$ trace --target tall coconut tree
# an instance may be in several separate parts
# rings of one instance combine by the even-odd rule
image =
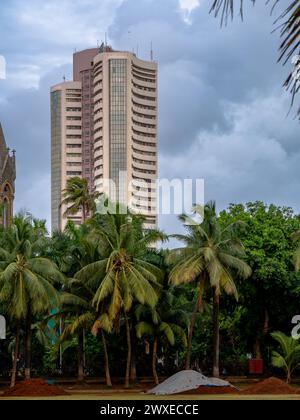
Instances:
[[[19,352],[20,330],[22,323],[25,323],[25,374],[27,379],[30,379],[31,365],[31,346],[32,332],[31,328],[34,317],[48,312],[54,307],[59,306],[59,296],[55,286],[56,283],[63,282],[63,277],[54,263],[48,259],[40,257],[35,250],[36,238],[34,228],[29,218],[21,215],[15,218],[11,227],[6,231],[1,241],[0,256],[0,301],[11,302],[8,309],[10,317],[16,320],[16,340],[14,362],[11,384],[13,386],[15,382],[17,367],[17,356]]]
[[[101,310],[102,304],[106,306],[110,321],[114,323],[119,322],[121,315],[125,320],[127,343],[128,348],[125,381],[125,386],[129,388],[131,357],[131,332],[129,314],[134,300],[140,303],[154,308],[158,300],[157,290],[160,286],[161,270],[146,260],[145,253],[156,241],[166,239],[162,233],[154,230],[149,232],[143,231],[144,218],[121,211],[121,206],[116,205],[116,214],[96,215],[92,223],[95,237],[97,239],[100,258],[77,273],[76,277],[88,287],[95,290],[93,304],[97,311]]]
[[[80,342],[80,338],[83,337],[82,331],[90,330],[95,337],[101,332],[101,336],[103,351],[104,354],[106,383],[108,387],[112,387],[109,362],[109,358],[105,333],[110,333],[112,330],[112,325],[107,314],[103,311],[97,313],[91,302],[91,299],[82,297],[88,295],[90,291],[84,290],[80,291],[78,287],[76,287],[78,295],[67,293],[63,293],[61,297],[62,308],[60,312],[51,318],[61,319],[62,316],[65,320],[64,327],[59,340],[59,344],[63,343],[66,340],[75,335],[79,338],[78,353],[78,381],[81,386],[84,382],[84,353],[83,355],[84,347]]]
[[[85,368],[84,364],[85,358],[85,331],[90,330],[96,336],[101,330],[101,335],[105,360],[105,368],[107,385],[111,386],[109,363],[105,333],[111,331],[111,326],[108,324],[104,308],[97,312],[91,303],[93,298],[94,290],[89,289],[85,283],[77,280],[72,279],[76,273],[87,265],[99,260],[98,245],[96,238],[90,235],[91,229],[87,224],[76,227],[73,222],[68,222],[64,232],[55,234],[48,254],[54,259],[65,273],[69,280],[64,289],[64,293],[61,295],[62,307],[60,311],[52,316],[52,318],[65,319],[64,326],[61,336],[61,342],[67,339],[71,336],[76,335],[78,342],[78,371],[77,382],[83,385],[85,378]]]
[[[45,254],[55,260],[68,279],[73,278],[76,272],[89,263],[96,261],[97,245],[88,239],[89,228],[84,224],[77,228],[74,223],[69,221],[63,233],[59,232],[55,233]],[[57,314],[54,314],[54,318],[60,318],[62,315],[71,317],[74,320],[73,325],[77,326],[72,329],[72,335],[77,334],[78,346],[78,371],[77,382],[84,385],[85,375],[85,327],[89,328],[92,316],[83,305],[84,301],[86,305],[92,298],[92,294],[81,285],[68,281],[63,292],[69,292],[68,299],[70,299],[70,294],[73,294],[73,305],[67,305],[63,304],[63,315],[60,310]],[[77,305],[74,303],[78,297]]]
[[[82,211],[82,222],[85,223],[89,215],[93,214],[96,208],[95,200],[99,197],[99,193],[95,192],[90,192],[87,180],[78,177],[74,177],[67,180],[66,188],[63,191],[63,200],[61,204],[67,206],[66,215],[72,215],[76,214],[80,211]]]
[[[74,274],[82,268],[98,259],[98,248],[97,243],[90,238],[88,238],[89,228],[85,224],[77,228],[72,221],[66,225],[65,234],[68,235],[71,240],[71,245],[69,251],[69,255],[71,256],[72,264],[72,274]],[[89,322],[91,321],[91,314],[85,311],[85,315],[81,313],[80,304],[77,308],[78,310],[75,318],[77,319],[76,328],[73,328],[73,334],[76,330],[78,341],[78,383],[83,383],[85,376],[85,334],[86,328],[90,328]],[[91,291],[85,289],[84,285],[78,284],[71,283],[71,292],[76,295],[88,301],[92,299]]]
[[[176,338],[180,339],[184,347],[187,345],[186,332],[187,320],[186,313],[180,309],[176,309],[175,301],[175,297],[170,288],[160,293],[160,298],[156,307],[152,308],[139,304],[136,309],[135,314],[137,320],[136,329],[136,334],[138,338],[149,337],[153,339],[152,366],[153,377],[156,385],[159,385],[159,379],[157,371],[157,355],[159,342],[165,340],[169,345],[174,346]]]
[[[250,277],[251,271],[250,267],[243,261],[244,251],[243,245],[238,237],[238,230],[243,223],[234,223],[222,229],[218,221],[215,202],[210,202],[205,205],[203,221],[198,223],[190,220],[184,215],[179,218],[186,224],[187,235],[174,235],[177,239],[185,243],[185,247],[171,252],[169,259],[175,262],[174,267],[170,274],[170,281],[175,285],[193,282],[197,283],[197,293],[196,302],[191,321],[189,335],[186,368],[190,369],[192,338],[198,312],[202,304],[203,292],[206,289],[211,289],[213,294],[213,376],[219,377],[219,349],[220,345],[219,336],[219,318],[220,296],[222,291],[229,295],[234,295],[238,300],[238,294],[234,279],[235,274],[242,278]],[[197,206],[194,211],[199,217],[203,217],[203,209]]]

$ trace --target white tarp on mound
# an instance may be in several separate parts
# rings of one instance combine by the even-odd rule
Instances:
[[[208,378],[203,375],[202,374],[192,370],[186,370],[177,373],[166,380],[148,392],[149,394],[162,395],[170,395],[184,392],[199,388],[200,386],[223,387],[229,387],[232,385],[228,382],[220,379],[214,378]]]

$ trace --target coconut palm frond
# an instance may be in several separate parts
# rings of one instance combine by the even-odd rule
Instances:
[[[175,343],[175,336],[173,331],[171,327],[168,323],[164,322],[162,322],[159,327],[159,332],[163,334],[167,339],[169,343],[169,344],[173,346]]]
[[[300,343],[291,336],[287,336],[283,333],[278,331],[271,334],[272,338],[277,341],[280,347],[280,351],[273,351],[272,356],[272,363],[275,367],[279,368],[283,368],[286,372],[287,376],[287,382],[291,382],[291,377],[295,369],[299,366],[300,362]]]
[[[154,330],[153,326],[148,323],[144,322],[139,322],[136,326],[136,334],[138,338],[141,338],[146,335],[150,336],[154,335]]]
[[[204,267],[204,263],[202,258],[200,254],[196,253],[189,256],[181,261],[179,261],[171,271],[169,277],[171,283],[175,285],[184,284],[192,282],[203,272]]]
[[[110,334],[113,328],[113,324],[111,319],[107,313],[103,313],[94,323],[91,330],[92,333],[95,337],[100,333],[98,332],[102,330]]]

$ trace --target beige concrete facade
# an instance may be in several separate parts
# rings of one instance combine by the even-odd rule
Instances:
[[[61,205],[62,199],[62,192],[66,186],[67,179],[78,176],[82,178],[82,128],[81,117],[82,111],[81,82],[64,82],[51,88],[51,183],[52,227],[52,231],[63,230],[65,227],[68,219],[72,220],[77,224],[82,223],[82,214],[78,214],[66,217],[65,213],[67,209],[66,205]]]
[[[147,217],[146,228],[156,227],[156,192],[157,166],[157,63],[140,60],[129,52],[101,52],[94,59],[94,141],[95,153],[94,183],[97,191],[112,197],[110,186],[102,180],[114,180],[114,164],[117,171],[126,171],[126,179],[119,181],[123,184],[116,187],[119,194],[118,201],[123,201],[140,213]],[[114,90],[119,97],[113,104]],[[113,155],[125,155],[123,160]],[[114,116],[114,106],[117,108]],[[123,193],[125,189],[126,198]]]
[[[95,48],[77,52],[73,56],[73,80],[81,82],[82,88],[82,164],[82,177],[88,181],[89,188],[91,192],[94,190],[94,105],[93,96],[94,92],[93,85],[93,60],[99,49]]]
[[[157,169],[157,63],[140,60],[133,53],[113,51],[111,48],[103,47],[99,50],[92,49],[74,54],[74,79],[78,81],[60,84],[52,88],[52,94],[57,91],[61,92],[61,102],[63,110],[61,114],[62,127],[61,136],[61,188],[65,187],[67,163],[65,141],[66,132],[65,128],[68,115],[65,111],[68,89],[81,89],[81,103],[82,133],[81,140],[83,177],[87,178],[91,172],[93,189],[110,197],[112,201],[120,201],[146,217],[145,228],[150,229],[156,227],[157,202],[156,191]],[[64,229],[65,221],[62,216],[63,210],[57,211],[58,195],[54,180],[53,176],[52,193],[52,228]],[[84,135],[84,127],[88,126],[89,115],[84,116],[84,108],[88,107],[88,100],[93,111],[93,128],[91,136]],[[53,141],[54,133],[53,129],[52,138],[52,155],[53,163],[57,160]],[[92,153],[87,157],[88,145],[92,145]],[[91,76],[92,81],[93,95],[89,94],[91,87]],[[56,223],[57,215],[63,223]],[[51,171],[55,170],[54,163]]]

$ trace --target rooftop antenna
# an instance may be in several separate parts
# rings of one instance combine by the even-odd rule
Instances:
[[[64,74],[63,79],[64,84],[66,81],[66,76]]]
[[[151,40],[150,58],[152,62],[153,60],[154,62],[154,56],[153,47],[153,43]]]
[[[129,29],[127,32],[128,35],[131,35],[132,33],[131,29],[130,31]],[[135,54],[135,50],[133,46],[132,48],[132,50],[133,56]]]
[[[107,32],[105,32],[105,52],[107,52]]]
[[[139,54],[139,44],[137,44],[137,50],[136,48],[137,54],[136,54],[138,58]]]

